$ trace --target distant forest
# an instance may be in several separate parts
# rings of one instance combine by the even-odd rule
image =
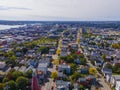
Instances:
[[[104,28],[111,28],[120,29],[120,21],[14,21],[0,20],[0,25],[16,25],[31,24],[39,23],[50,24],[68,24],[72,26],[74,25],[79,27],[80,26],[85,27],[89,27]]]

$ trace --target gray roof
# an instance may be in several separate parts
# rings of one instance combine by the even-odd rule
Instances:
[[[78,82],[86,82],[86,78],[80,78],[79,77]]]
[[[114,79],[116,80],[120,80],[120,75],[113,75],[112,77],[116,78]]]
[[[60,66],[59,64],[59,67],[64,68],[70,68],[70,66],[65,64],[61,64]]]
[[[112,74],[112,69],[103,68],[102,71],[104,73],[108,74]]]

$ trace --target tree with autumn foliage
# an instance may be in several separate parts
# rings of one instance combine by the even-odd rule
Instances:
[[[96,75],[97,73],[97,72],[96,68],[89,68],[89,74]]]
[[[52,72],[51,77],[51,78],[56,79],[57,79],[58,75],[58,73],[59,72],[56,71]]]

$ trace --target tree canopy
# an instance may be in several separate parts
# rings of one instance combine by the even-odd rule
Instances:
[[[51,77],[51,78],[56,79],[58,77],[58,73],[59,72],[56,71],[52,72]]]
[[[96,75],[97,73],[97,72],[96,68],[89,68],[89,73],[93,75]]]
[[[5,84],[6,85],[4,86],[9,88],[9,90],[18,90],[16,89],[16,85],[15,81],[11,80],[9,81]],[[6,90],[6,89],[5,88],[5,90]]]
[[[28,78],[22,77],[23,76],[19,77],[18,77],[16,81],[16,86],[17,84],[18,89],[25,90],[26,90],[26,86],[27,86],[29,82]]]

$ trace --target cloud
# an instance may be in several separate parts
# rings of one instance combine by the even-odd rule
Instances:
[[[4,19],[23,20],[120,20],[120,8],[119,3],[120,5],[120,0],[50,0],[15,0],[0,0],[0,19]]]
[[[0,6],[0,10],[31,10],[30,8],[26,8],[22,7],[24,8],[20,7],[10,7],[4,6]]]

